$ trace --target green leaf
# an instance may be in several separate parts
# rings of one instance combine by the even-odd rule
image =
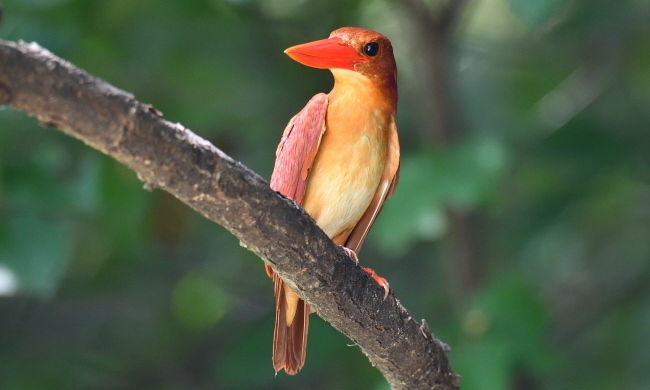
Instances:
[[[464,346],[459,348],[454,348],[452,355],[452,366],[454,370],[462,375],[462,379],[461,383],[463,390],[502,390],[510,388],[511,378],[511,360],[507,348],[495,340],[485,340],[487,341]]]
[[[228,302],[227,298],[215,281],[205,276],[191,273],[181,279],[176,286],[173,293],[172,302],[172,310],[178,323],[187,328],[193,330],[200,330],[213,326],[225,315],[228,310]]]
[[[0,266],[4,266],[13,273],[19,293],[48,297],[52,296],[64,275],[71,256],[71,236],[67,225],[64,221],[58,220],[27,212],[22,213],[3,219],[0,228]]]
[[[430,153],[421,153],[417,155],[404,158],[401,164],[398,189],[394,196],[387,202],[381,215],[376,222],[373,233],[380,237],[378,243],[385,249],[395,253],[400,252],[412,241],[421,236],[419,220],[429,221],[429,237],[433,238],[438,236],[445,229],[435,223],[442,223],[441,211],[435,200],[436,187],[438,180],[440,168]],[[426,226],[427,222],[421,224]]]
[[[413,156],[405,156],[401,163],[399,183],[395,195],[387,201],[383,211],[373,229],[380,238],[379,245],[389,252],[398,253],[418,239],[433,240],[439,238],[445,233],[446,225],[444,210],[448,207],[463,208],[472,208],[492,198],[507,162],[506,153],[503,146],[496,141],[490,139],[468,140],[449,152],[424,150]]]
[[[506,389],[513,383],[518,370],[523,369],[527,372],[543,371],[555,363],[556,356],[549,347],[546,339],[549,322],[549,317],[537,291],[529,281],[516,277],[506,277],[486,286],[476,294],[474,302],[466,312],[461,321],[462,329],[465,337],[451,356],[453,366],[463,377],[463,389]]]
[[[548,20],[563,2],[560,0],[508,0],[507,2],[512,10],[525,25],[534,28],[539,26]]]

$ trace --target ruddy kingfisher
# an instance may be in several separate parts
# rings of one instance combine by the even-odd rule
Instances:
[[[333,31],[329,38],[291,47],[285,51],[288,56],[306,66],[330,70],[334,77],[334,86],[329,94],[320,93],[314,96],[300,112],[292,118],[285,129],[276,152],[276,160],[270,183],[271,188],[292,199],[302,206],[328,236],[354,259],[384,203],[392,194],[398,182],[400,152],[395,118],[398,97],[396,65],[390,40],[375,31],[352,27],[345,27]],[[296,374],[304,365],[305,359],[310,307],[266,265],[267,274],[273,278],[276,303],[276,314],[273,347],[273,365],[276,372],[284,369],[288,375]],[[364,268],[385,290],[389,291],[388,283],[369,269]]]

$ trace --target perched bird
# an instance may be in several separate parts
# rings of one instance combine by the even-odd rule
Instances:
[[[333,31],[329,38],[291,47],[284,52],[298,63],[315,68],[330,69],[334,77],[334,86],[329,94],[317,93],[287,125],[276,152],[276,160],[270,184],[271,188],[296,201],[312,216],[318,225],[337,245],[341,245],[354,258],[387,198],[391,196],[397,184],[399,167],[399,144],[395,117],[398,97],[396,65],[390,40],[375,31],[351,27],[345,27]],[[283,369],[290,375],[295,374],[304,366],[310,307],[266,265],[268,276],[273,277],[276,302],[276,314],[273,347],[273,364],[276,372]],[[369,269],[363,269],[370,274],[388,292],[388,283]]]

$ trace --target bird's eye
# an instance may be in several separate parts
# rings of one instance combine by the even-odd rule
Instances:
[[[375,42],[370,42],[365,45],[363,49],[364,53],[369,56],[374,56],[378,54],[379,50],[379,44]]]

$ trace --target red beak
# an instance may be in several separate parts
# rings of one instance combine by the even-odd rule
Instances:
[[[354,64],[362,62],[370,62],[366,58],[362,56],[351,46],[346,43],[339,37],[331,37],[331,38],[320,40],[294,46],[285,50],[285,53],[294,60],[304,65],[316,68],[325,69],[339,68],[340,69],[354,70]]]

